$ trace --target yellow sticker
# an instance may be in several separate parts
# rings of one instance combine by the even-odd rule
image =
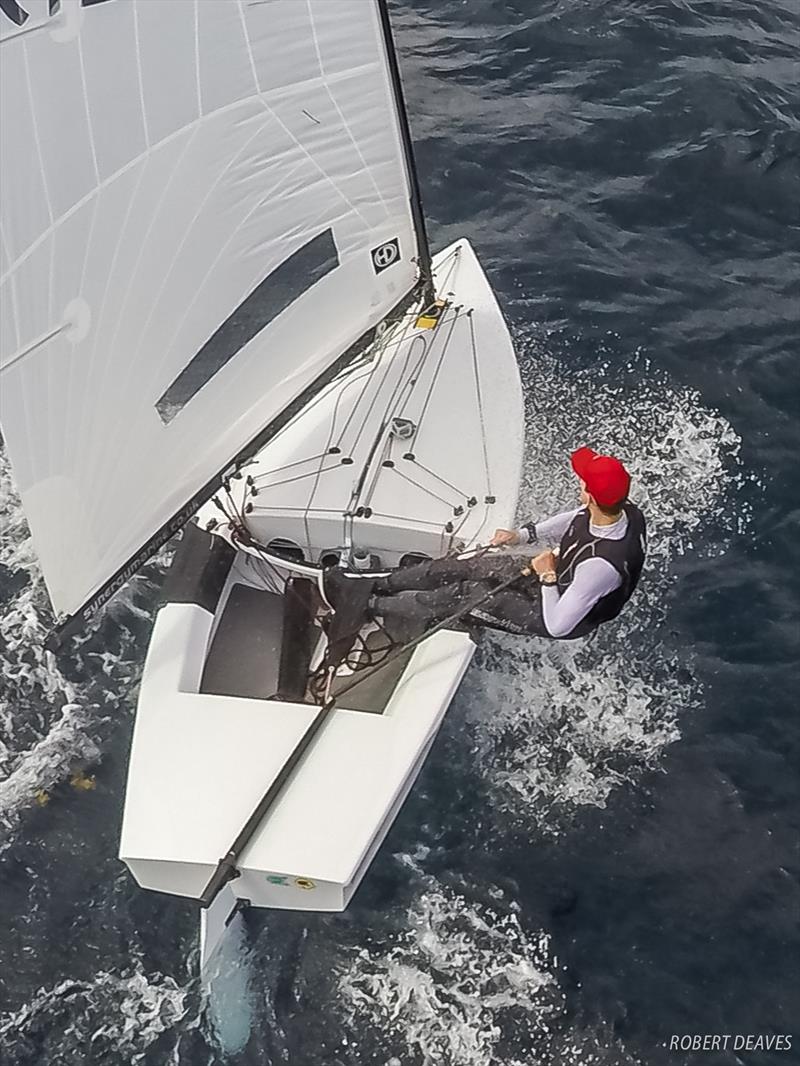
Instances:
[[[422,312],[415,321],[416,328],[423,329],[434,329],[438,323],[447,305],[446,301],[442,300],[435,300],[433,304]]]
[[[300,877],[295,879],[295,885],[304,890],[310,890],[315,888],[315,883],[311,880],[307,878]]]

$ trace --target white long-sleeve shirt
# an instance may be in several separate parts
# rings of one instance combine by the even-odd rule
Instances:
[[[572,582],[562,596],[556,585],[541,585],[542,607],[544,624],[551,636],[558,638],[567,636],[603,596],[613,591],[622,584],[622,578],[613,565],[605,559],[591,556],[576,565]],[[534,529],[536,542],[558,542],[567,530],[572,520],[583,508],[577,508],[536,523]],[[589,530],[592,536],[599,539],[619,540],[624,537],[628,527],[628,516],[624,512],[614,524],[600,526],[590,523]],[[529,527],[522,527],[518,532],[522,544],[530,541]]]

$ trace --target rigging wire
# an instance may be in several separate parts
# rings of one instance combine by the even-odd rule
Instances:
[[[346,509],[342,513],[342,540],[345,545],[353,544],[359,507],[370,505],[384,469],[393,469],[408,483],[431,499],[436,500],[457,513],[459,532],[469,517],[472,500],[491,494],[491,479],[486,442],[482,440],[485,493],[467,493],[414,456],[413,460],[425,475],[456,495],[457,499],[451,499],[420,482],[413,475],[387,464],[393,442],[391,435],[384,436],[396,410],[405,413],[419,379],[422,367],[432,353],[430,343],[419,335],[411,339],[396,380],[382,406],[379,430],[358,477]],[[340,448],[356,415],[362,411],[361,427],[347,450],[355,451],[375,410],[376,405],[392,370],[392,361],[384,362],[388,349],[404,343],[415,319],[410,312],[404,322],[386,330],[371,350],[372,370],[364,376],[365,380],[341,430],[336,435],[336,419],[345,391],[340,389],[331,417],[326,452],[276,468],[255,478],[256,492],[310,478],[315,480],[305,506],[300,508],[279,507],[280,511],[295,510],[301,514],[308,556],[313,555],[310,517],[333,509],[315,508],[314,501],[323,476],[338,470],[342,463],[325,464],[335,437],[339,441],[335,447]],[[431,379],[426,384],[421,412],[415,424],[411,445],[416,442],[450,350],[457,320],[465,314],[470,318],[470,343],[479,419],[483,430],[485,423],[477,364],[476,341],[471,309],[466,311],[460,305],[451,310],[445,335]],[[265,480],[300,464],[318,463],[315,469],[264,485]],[[274,509],[260,502],[252,507],[264,514]],[[419,357],[412,359],[417,340],[423,345]],[[363,413],[364,401],[370,388],[375,391]],[[376,446],[383,436],[384,444],[376,459]],[[465,500],[467,506],[463,515],[459,516],[459,508]],[[445,322],[439,321],[438,336]]]
[[[475,335],[475,329],[472,308],[468,312],[472,353],[472,361],[479,418],[481,429],[481,437],[487,488],[487,494],[492,496],[490,467],[489,463],[485,427],[485,423],[478,363],[477,348],[477,343]]]
[[[442,329],[444,322],[440,320],[433,341],[429,342],[420,335],[412,340],[403,368],[383,413],[378,438],[385,432],[390,419],[390,409],[398,400],[398,390],[408,392],[399,409],[398,417],[404,415],[420,376],[423,365],[440,334],[438,330]],[[449,330],[444,340],[438,362],[426,392],[421,412],[414,424],[414,432],[408,447],[412,449],[418,435],[442,366],[452,338],[456,322],[461,315],[461,306],[455,308],[453,316],[448,320]],[[352,511],[360,504],[369,504],[375,489],[380,472],[379,466],[369,490],[363,499],[363,486],[366,482],[366,471],[374,460],[374,446],[367,458],[359,483],[360,490],[355,500],[351,500],[347,510]],[[412,346],[418,340],[422,340],[424,347],[410,378],[403,383],[403,378],[406,372]],[[455,506],[446,500],[447,506]]]
[[[453,490],[460,499],[467,499],[471,498],[468,493],[462,490],[423,464],[415,457],[414,462],[415,466],[424,471],[439,482],[449,488]]]
[[[391,347],[399,347],[405,340],[412,323],[416,316],[416,308],[407,314],[405,323],[397,323],[394,328],[399,332],[400,336],[393,338],[391,328],[386,330],[380,339],[381,343],[378,349],[375,364],[368,378],[362,391],[348,416],[336,442],[337,446],[342,448],[345,435],[351,423],[358,413],[359,406],[364,398],[368,386],[375,381],[379,381],[374,396],[364,416],[361,420],[361,426],[348,450],[350,454],[355,451],[374,404],[392,368],[392,360],[388,361],[381,378],[378,377],[381,362]]]
[[[461,306],[456,306],[454,315],[448,323],[449,331],[443,344],[441,353],[433,374],[421,411],[416,422],[416,429],[410,444],[411,451],[416,442],[421,425],[427,410],[449,347],[456,324],[460,316]],[[437,330],[445,324],[440,321]]]
[[[357,510],[363,499],[371,500],[393,443],[392,436],[385,433],[399,404],[401,415],[411,400],[421,371],[431,352],[437,334],[431,342],[421,334],[411,339],[395,382],[382,408],[379,427],[352,492],[347,509],[342,513],[345,544],[352,544]],[[342,466],[341,462],[325,467],[325,459],[330,454],[340,404],[346,391],[340,388],[331,417],[326,449],[324,453],[283,465],[249,480],[267,489],[314,477],[314,485],[305,508],[289,508],[302,512],[309,557],[312,553],[309,517],[315,512],[313,501],[323,475]],[[390,359],[382,366],[389,347],[402,344],[416,318],[410,313],[401,327],[384,331],[372,346],[369,359],[373,364],[338,436],[338,449],[370,389],[375,389],[349,452],[355,452],[393,367]],[[374,624],[386,640],[378,647],[360,632],[341,664],[354,673],[377,670],[400,647],[377,618]],[[425,391],[420,413],[415,423],[409,448],[415,444],[441,374],[459,318],[463,316],[462,305],[453,309],[433,373]],[[486,495],[491,496],[490,468],[485,436],[485,423],[477,359],[477,348],[472,308],[465,312],[469,320],[471,359],[481,431]],[[469,518],[476,495],[469,496],[433,470],[410,455],[420,470],[467,503],[456,529],[448,522],[442,533],[442,549],[446,533],[450,538],[450,553],[457,534]],[[291,560],[284,569],[270,558],[263,546],[248,536],[262,567],[262,575],[298,595],[292,584],[283,577],[282,570],[291,569]],[[324,656],[322,663],[309,677],[308,690],[315,699],[329,698],[333,677]],[[423,493],[459,513],[457,505],[392,465],[388,468]],[[224,486],[232,516],[216,497],[217,504],[231,523],[246,528],[246,518],[238,510],[225,481]],[[303,464],[318,463],[315,469],[265,485],[264,480]],[[364,488],[382,438],[384,444],[368,488]],[[422,349],[409,375],[409,368],[417,341],[421,342]],[[377,516],[400,521],[403,516],[394,516],[373,512]],[[273,509],[262,505],[252,505],[265,512]],[[324,597],[320,570],[312,565],[319,572],[320,591]],[[422,522],[435,527],[438,523]]]
[[[259,474],[253,476],[253,483],[259,483],[272,476],[286,472],[294,467],[303,465],[312,462],[316,462],[323,458],[327,452],[323,452],[315,455],[290,462],[270,469]],[[267,485],[263,488],[269,488],[271,485]],[[260,483],[257,487],[261,488]]]
[[[447,506],[451,508],[455,506],[452,502],[441,496],[432,490],[422,485],[396,467],[392,468],[392,470],[397,476],[413,485],[422,492],[443,503]]]

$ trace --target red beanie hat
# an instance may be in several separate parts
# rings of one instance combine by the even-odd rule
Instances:
[[[629,474],[620,460],[610,456],[600,455],[588,447],[582,447],[571,454],[571,464],[577,476],[585,482],[587,492],[593,497],[597,504],[603,507],[613,507],[625,500],[629,492],[631,479]]]

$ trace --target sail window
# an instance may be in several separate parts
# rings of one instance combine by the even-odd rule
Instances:
[[[339,265],[339,255],[330,227],[310,240],[271,271],[217,329],[157,401],[156,408],[163,422],[168,424],[183,408],[246,344],[304,293]]]
[[[15,0],[0,0],[0,11],[18,27],[22,27],[30,16],[30,13],[22,8]]]

